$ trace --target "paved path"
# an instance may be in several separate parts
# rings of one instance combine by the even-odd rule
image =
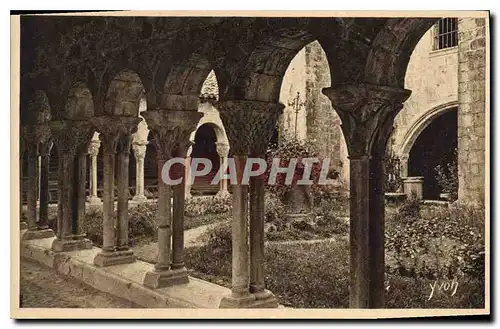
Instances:
[[[28,308],[138,308],[141,307],[129,301],[122,299],[113,296],[97,290],[71,278],[66,277],[51,269],[29,260],[21,259],[20,266],[20,306]]]
[[[184,231],[184,244],[185,248],[193,247],[198,246],[202,246],[204,242],[202,238],[205,232],[209,231],[212,228],[221,223],[214,223],[210,224],[204,225]],[[151,263],[155,263],[157,259],[157,242],[152,242],[147,244],[135,246],[131,249],[135,252],[134,253],[140,260]]]

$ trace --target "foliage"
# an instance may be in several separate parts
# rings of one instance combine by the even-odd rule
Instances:
[[[411,220],[401,220],[401,215],[397,214],[388,221],[393,221],[388,227],[392,228],[386,231],[386,247],[388,258],[389,273],[395,273],[407,277],[432,279],[461,277],[468,275],[480,278],[484,277],[484,210],[463,206],[457,206],[449,208],[429,207],[426,211],[422,211],[420,216]]]
[[[299,308],[349,308],[349,266],[348,239],[343,237],[336,240],[313,244],[270,244],[266,245],[264,268],[266,288],[274,293],[282,305]],[[434,297],[429,300],[430,286],[434,281],[423,278],[408,278],[395,274],[388,274],[387,286],[391,286],[386,293],[386,304],[388,308],[484,308],[484,286],[480,280],[473,277],[466,277],[459,281],[459,287],[455,296],[451,296],[444,293],[435,293]],[[227,287],[231,287],[231,248],[214,248],[212,243],[202,247],[190,248],[186,250],[186,261],[189,268],[194,270],[193,275]],[[227,231],[223,236],[228,236]]]
[[[284,216],[286,209],[285,205],[283,203],[275,194],[271,193],[265,193],[264,199],[265,217],[265,222],[271,222],[276,225],[280,225],[284,223]]]
[[[400,164],[400,159],[391,152],[385,159],[385,192],[398,192],[402,186],[402,182]]]
[[[304,173],[305,165],[301,162],[305,158],[318,158],[321,162],[312,164],[312,168],[310,178],[316,186],[319,179],[321,171],[321,163],[322,161],[315,150],[313,145],[308,141],[302,142],[295,138],[290,139],[281,139],[279,143],[274,148],[270,148],[266,154],[267,164],[267,170],[265,174],[266,181],[268,181],[274,159],[280,159],[279,163],[280,167],[288,167],[292,159],[297,159],[297,161],[293,177],[291,184],[285,184],[286,173],[278,173],[276,177],[276,184],[272,185],[267,185],[267,190],[274,194],[283,200],[284,196],[297,181],[302,179]]]
[[[398,210],[397,215],[399,221],[406,222],[411,222],[416,220],[420,216],[421,206],[421,201],[413,191],[412,194],[403,202]]]
[[[232,207],[231,198],[207,197],[193,197],[185,200],[185,205],[184,212],[185,216],[193,217],[202,215],[207,214],[220,214],[225,213],[230,211]]]
[[[435,170],[436,174],[436,178],[437,182],[443,193],[449,193],[450,201],[454,201],[458,199],[458,168],[457,161],[458,157],[457,154],[457,150],[455,149],[452,159],[446,166],[440,165],[436,166]]]

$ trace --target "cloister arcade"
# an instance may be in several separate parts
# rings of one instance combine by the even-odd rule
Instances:
[[[47,227],[48,177],[51,151],[58,154],[57,230],[51,250],[58,252],[90,248],[92,243],[79,233],[78,224],[85,212],[86,186],[95,184],[87,162],[89,155],[91,169],[96,156],[95,145],[102,154],[102,191],[104,241],[102,249],[94,260],[95,266],[104,267],[135,262],[135,256],[128,247],[127,222],[130,151],[137,153],[134,168],[139,172],[144,170],[140,153],[154,145],[157,168],[172,157],[190,155],[194,131],[201,126],[204,114],[199,111],[202,84],[213,69],[219,86],[217,104],[225,131],[230,149],[238,167],[248,157],[263,157],[284,106],[278,102],[282,79],[290,61],[303,46],[315,40],[321,44],[329,62],[332,86],[323,90],[341,119],[350,162],[350,304],[352,308],[384,308],[384,156],[394,119],[411,92],[404,85],[406,68],[413,49],[422,36],[438,18],[392,18],[154,17],[40,17],[21,18],[21,123],[20,158],[26,158],[27,231],[22,239],[33,239],[54,235]],[[220,307],[277,307],[277,299],[264,285],[264,182],[262,177],[252,177],[249,185],[231,185],[233,203],[232,226],[232,292],[222,300]],[[158,181],[158,260],[144,280],[144,286],[154,289],[186,283],[189,279],[184,263],[183,213],[186,190],[184,184],[170,187]],[[136,133],[141,122],[147,123],[150,137]],[[115,231],[113,219],[115,186],[117,193],[117,226]],[[37,182],[40,169],[40,209],[37,217]],[[140,112],[141,99],[145,99],[146,108]],[[140,181],[137,185],[140,199]]]

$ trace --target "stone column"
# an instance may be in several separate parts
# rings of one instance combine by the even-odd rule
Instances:
[[[91,161],[90,180],[91,192],[88,201],[91,205],[100,205],[102,202],[100,198],[98,197],[97,192],[98,187],[97,168],[98,164],[97,159],[98,154],[101,143],[99,139],[92,139],[89,145],[88,152],[90,156]]]
[[[409,177],[408,176],[408,166],[409,156],[408,154],[404,154],[400,156],[399,155],[400,165],[400,172],[401,178]]]
[[[28,231],[23,234],[23,240],[53,237],[55,233],[47,227],[46,214],[45,215],[45,220],[37,223],[37,206],[39,170],[39,148],[41,143],[48,143],[50,136],[50,129],[48,125],[44,124],[35,124],[35,125],[24,126],[24,135],[26,143],[26,149],[28,158],[27,187],[27,217]],[[46,207],[48,207],[48,195],[44,207],[45,214],[47,212]]]
[[[155,146],[157,151],[158,173],[158,212],[157,216],[158,232],[158,259],[153,271],[147,273],[144,280],[144,285],[155,289],[173,285],[186,283],[189,281],[186,269],[183,264],[181,248],[183,251],[183,236],[182,216],[183,212],[179,208],[182,204],[179,193],[177,191],[173,211],[176,218],[172,218],[171,198],[172,194],[171,186],[164,183],[162,179],[162,171],[164,163],[180,152],[174,152],[180,149],[180,145],[184,145],[189,139],[190,133],[195,129],[198,122],[203,114],[196,111],[154,110],[149,110],[142,113],[152,134],[153,132]],[[171,239],[175,249],[174,263],[171,267]],[[174,223],[174,232],[172,232],[172,219]]]
[[[40,194],[39,217],[39,228],[43,230],[48,228],[48,216],[49,194],[49,174],[50,152],[54,142],[50,139],[45,142],[40,144],[40,181]]]
[[[123,252],[128,252],[131,256],[134,253],[129,249],[128,240],[128,211],[129,189],[129,166],[130,152],[132,136],[127,134],[124,134],[119,138],[117,160],[117,180],[118,192],[117,215],[117,250]]]
[[[81,150],[87,146],[92,134],[92,128],[88,121],[65,120],[50,122],[50,127],[59,155],[59,171],[58,214],[56,238],[52,245],[52,250],[58,252],[85,249],[92,249],[92,242],[84,237],[86,236],[78,231],[78,203],[73,201],[78,198],[78,170],[79,166],[74,163],[78,161]]]
[[[102,251],[94,258],[94,265],[101,267],[120,264],[131,263],[135,261],[135,257],[130,250],[119,250],[117,247],[117,227],[115,226],[114,201],[115,175],[115,157],[120,139],[131,134],[137,129],[137,125],[141,118],[128,116],[101,116],[92,118],[92,123],[100,134],[100,137],[103,148],[103,242]],[[127,210],[122,208],[128,205],[122,201],[120,209],[120,215],[127,215]],[[120,194],[123,199],[123,189]]]
[[[384,258],[384,188],[383,184],[384,176],[384,165],[383,156],[392,128],[394,118],[402,107],[402,103],[409,97],[410,91],[391,87],[365,84],[323,89],[323,93],[329,97],[334,108],[342,119],[342,127],[348,148],[350,164],[350,308],[384,308],[384,273],[385,269]]]
[[[136,163],[136,192],[132,200],[140,203],[145,202],[147,199],[144,193],[144,163],[146,152],[148,142],[147,141],[143,142],[134,142],[132,146]]]
[[[80,223],[85,220],[86,202],[87,163],[88,151],[88,144],[84,143],[77,152],[76,158],[75,169],[75,177],[76,189],[75,193],[76,205],[76,216],[74,220],[73,227],[73,234],[78,235],[80,232]]]
[[[184,257],[184,211],[185,201],[186,167],[181,164],[177,163],[174,167],[175,178],[182,178],[181,184],[173,186],[173,220],[172,227],[173,231],[172,238],[172,270],[185,270]],[[184,157],[191,145],[189,137],[186,132],[186,136],[178,138],[183,140],[178,141],[177,146],[173,155],[175,157],[184,158]],[[198,122],[199,118],[196,114],[191,120]]]
[[[227,159],[229,151],[229,145],[225,143],[216,142],[216,149],[220,159],[220,167],[224,169],[227,165]],[[227,180],[225,179],[221,179],[220,184],[220,188],[218,192],[217,193],[216,197],[222,198],[226,198],[230,196],[230,195],[227,188]]]
[[[23,213],[23,203],[24,177],[23,172],[24,158],[26,149],[25,145],[26,143],[23,135],[23,129],[22,126],[20,132],[19,163],[19,174],[20,172],[19,180],[20,184],[19,199],[19,206],[20,228],[22,230],[24,230],[28,228],[27,222],[24,220]]]
[[[192,159],[191,157],[193,145],[192,145],[188,148],[188,149],[186,153],[185,170],[185,180],[184,178],[185,186],[185,199],[191,198],[192,196],[190,192],[191,188],[191,163]],[[193,142],[190,143],[193,144],[195,143]]]
[[[260,178],[252,178],[250,185],[252,191],[250,201],[250,233],[248,229],[248,195],[249,187],[241,183],[242,173],[249,155],[260,156],[264,154],[278,119],[284,107],[282,104],[254,101],[225,101],[220,103],[220,115],[227,133],[235,161],[238,180],[238,184],[232,186],[233,213],[232,226],[232,290],[231,295],[223,297],[220,308],[278,307],[278,303],[273,294],[265,289],[263,264],[264,256],[264,206],[263,202],[264,194],[264,185]]]

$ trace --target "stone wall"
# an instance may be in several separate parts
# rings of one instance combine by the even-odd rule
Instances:
[[[280,134],[284,137],[293,137],[295,133],[295,112],[292,106],[288,105],[299,92],[304,105],[298,114],[297,137],[301,140],[307,139],[319,152],[320,156],[330,158],[330,168],[337,170],[340,174],[340,179],[347,188],[349,184],[349,165],[347,157],[347,147],[340,127],[341,123],[340,118],[334,110],[328,97],[322,94],[321,90],[331,85],[330,72],[326,56],[320,44],[316,41],[309,44],[298,53],[291,62],[285,74],[281,88],[280,101],[286,105],[280,124]]]
[[[437,50],[433,50],[433,27],[421,39],[411,55],[405,79],[405,88],[411,90],[412,94],[404,104],[404,107],[395,119],[395,130],[393,134],[393,142],[392,151],[399,156],[408,155],[414,140],[434,117],[424,118],[429,120],[422,120],[428,113],[439,112],[434,109],[440,109],[444,111],[456,105],[458,100],[458,80],[457,76],[458,64],[458,47]]]
[[[458,101],[459,105],[458,126],[458,160],[459,182],[459,201],[467,203],[479,203],[484,201],[485,191],[485,142],[486,88],[486,20],[481,18],[461,18],[459,22],[459,40]]]

